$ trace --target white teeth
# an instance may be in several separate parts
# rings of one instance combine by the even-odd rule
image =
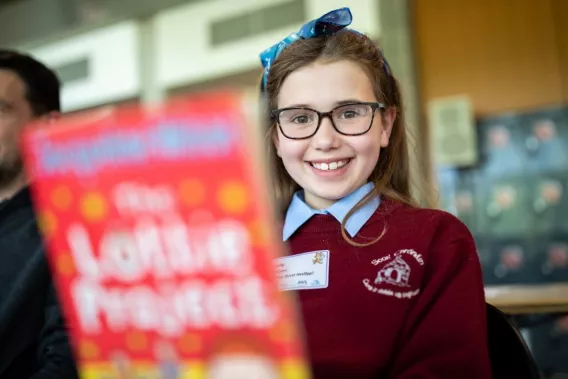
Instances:
[[[349,161],[350,160],[341,160],[343,161],[339,161],[327,163],[311,163],[312,166],[317,169],[323,171],[336,170],[346,165]]]

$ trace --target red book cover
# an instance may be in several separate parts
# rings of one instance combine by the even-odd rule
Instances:
[[[174,101],[157,109],[129,108],[103,109],[65,118],[55,124],[35,125],[28,128],[23,139],[27,170],[31,178],[35,206],[82,378],[246,379],[309,379],[309,374],[294,302],[288,293],[278,291],[273,260],[282,253],[259,155],[253,141],[258,140],[252,131],[253,118],[245,110],[243,93],[223,92]]]

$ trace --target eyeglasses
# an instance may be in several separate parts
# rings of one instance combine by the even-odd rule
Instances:
[[[324,117],[329,117],[334,128],[338,133],[348,136],[357,136],[367,133],[370,129],[374,120],[374,116],[377,109],[385,109],[385,104],[376,102],[357,102],[339,106],[328,112],[319,112],[313,109],[304,107],[295,107],[276,109],[271,112],[272,117],[276,119],[282,133],[286,138],[299,140],[310,138],[316,134]]]

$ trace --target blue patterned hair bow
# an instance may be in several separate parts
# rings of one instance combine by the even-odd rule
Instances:
[[[302,26],[299,31],[291,34],[279,42],[260,53],[261,63],[264,69],[262,80],[262,89],[266,88],[267,81],[271,65],[282,52],[285,49],[300,39],[307,39],[317,37],[332,35],[349,26],[352,22],[352,15],[349,8],[343,7],[329,12],[317,19],[310,21]],[[379,52],[382,58],[382,67],[390,81],[391,73],[390,68],[385,58],[381,49],[379,47]]]

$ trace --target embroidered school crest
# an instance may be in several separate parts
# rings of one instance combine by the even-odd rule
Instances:
[[[418,295],[420,288],[411,288],[410,281],[412,274],[412,270],[411,266],[423,266],[424,262],[421,255],[412,249],[404,249],[372,261],[371,263],[379,268],[374,279],[364,279],[363,283],[367,290],[371,292],[387,296],[395,297],[401,299],[409,299]]]
[[[397,255],[394,260],[389,263],[379,271],[376,278],[374,282],[376,284],[386,283],[402,287],[408,287],[408,282],[410,275],[411,271],[410,267],[403,259],[401,255]]]

